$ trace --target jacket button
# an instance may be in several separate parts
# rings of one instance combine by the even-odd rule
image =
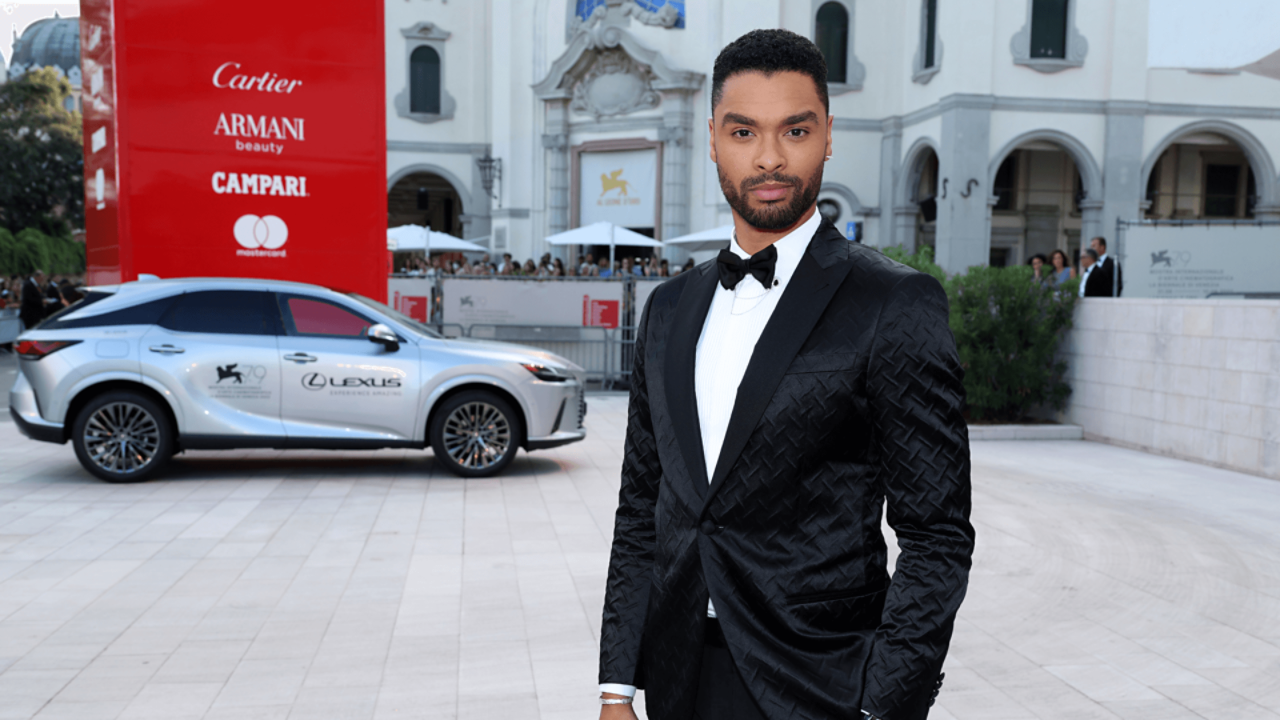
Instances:
[[[723,526],[717,525],[712,519],[704,519],[700,524],[700,531],[705,535],[711,536],[723,529]]]

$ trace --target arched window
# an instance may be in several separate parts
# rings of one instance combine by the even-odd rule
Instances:
[[[410,59],[410,112],[421,113],[440,114],[441,110],[441,66],[440,57],[436,50],[428,46],[421,46],[413,50]]]
[[[816,16],[816,44],[823,55],[827,65],[827,80],[832,83],[845,83],[847,78],[847,61],[849,36],[849,20],[848,13],[843,5],[837,2],[827,2],[820,7]]]

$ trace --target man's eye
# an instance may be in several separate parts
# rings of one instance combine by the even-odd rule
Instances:
[[[750,135],[750,131],[745,129],[738,129],[731,134],[735,137],[747,137]]]
[[[802,136],[808,132],[807,130],[800,128],[794,128],[789,130],[787,134],[793,137],[798,137]]]

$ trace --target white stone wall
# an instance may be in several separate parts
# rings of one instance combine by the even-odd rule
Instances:
[[[1082,425],[1087,439],[1113,443],[1280,479],[1280,301],[1103,299],[1090,299],[1078,303],[1074,324],[1062,349],[1073,394],[1061,420]]]

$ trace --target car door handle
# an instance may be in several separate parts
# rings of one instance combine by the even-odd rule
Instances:
[[[185,352],[186,349],[167,344],[149,347],[149,351],[164,354],[180,354]]]
[[[304,353],[291,353],[283,356],[285,360],[301,363],[305,363],[316,362],[318,358]]]

